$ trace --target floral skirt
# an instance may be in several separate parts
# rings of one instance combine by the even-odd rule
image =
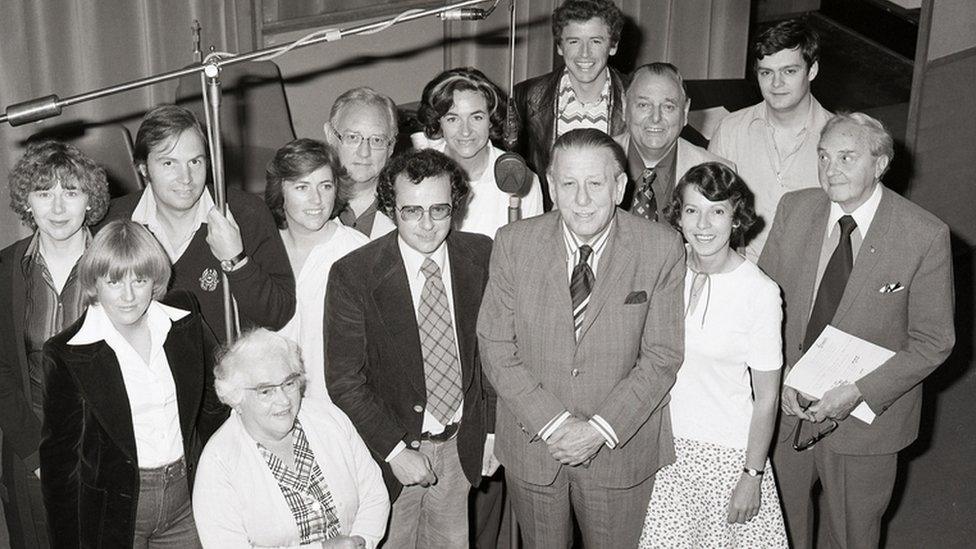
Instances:
[[[771,466],[767,460],[761,484],[761,505],[757,516],[743,524],[730,524],[727,520],[728,509],[734,489],[741,477],[746,451],[694,440],[675,438],[676,462],[662,469],[657,473],[639,544],[639,548],[786,548],[788,545],[780,503]]]

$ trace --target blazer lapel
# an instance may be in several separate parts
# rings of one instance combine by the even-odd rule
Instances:
[[[93,414],[118,447],[133,460],[137,459],[131,409],[120,367],[116,355],[103,340],[92,344],[78,346],[66,345],[64,353],[65,366],[73,373],[83,397],[89,404]]]
[[[193,316],[189,315],[174,322],[164,343],[163,348],[168,361],[176,389],[178,408],[183,436],[187,439],[193,431],[202,398],[204,375],[197,353],[200,349],[200,342],[191,340],[189,336],[189,329]]]
[[[398,249],[395,231],[384,237],[386,243],[380,250],[375,264],[377,276],[375,286],[371,291],[375,308],[388,334],[390,347],[396,349],[403,358],[401,365],[408,370],[405,374],[417,391],[423,395],[426,391],[424,368],[419,333],[405,268]]]
[[[825,224],[829,214],[829,202],[824,194],[809,214],[809,222],[800,226],[814,227],[812,237],[803,239],[806,245],[802,247],[800,260],[795,266],[800,270],[798,288],[799,298],[797,302],[794,314],[799,314],[802,319],[800,326],[799,341],[803,341],[813,304],[813,299],[821,251],[826,230]]]
[[[880,257],[885,250],[886,238],[890,228],[893,216],[892,211],[892,205],[889,195],[890,191],[884,187],[882,197],[867,234],[864,236],[849,279],[842,298],[834,316],[834,323],[839,322],[849,310],[871,276]]]
[[[567,268],[567,257],[561,218],[558,212],[551,212],[552,226],[551,236],[543,240],[538,256],[539,260],[535,263],[544,273],[544,281],[545,287],[535,294],[542,301],[536,306],[543,307],[551,307],[556,313],[555,317],[547,320],[556,324],[555,333],[570,335],[570,340],[575,344],[573,321],[573,311],[570,290],[570,280]]]
[[[450,260],[451,277],[455,312],[454,319],[460,355],[459,359],[462,373],[462,387],[466,391],[473,378],[473,368],[476,345],[476,331],[477,317],[484,285],[483,283],[484,273],[469,257],[467,252],[456,239],[448,236],[448,253]]]
[[[627,245],[627,241],[631,240],[630,235],[619,219],[620,215],[629,215],[618,211],[616,214],[618,218],[615,223],[599,262],[594,288],[586,308],[579,338],[581,342],[603,307],[607,302],[613,289],[617,287],[617,282],[632,263],[634,255]]]

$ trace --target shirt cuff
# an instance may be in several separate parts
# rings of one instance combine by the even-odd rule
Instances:
[[[385,462],[389,463],[403,451],[406,449],[406,443],[401,440],[385,458]]]
[[[593,415],[587,422],[598,431],[604,438],[608,447],[614,449],[619,441],[612,427],[600,415]]]
[[[565,411],[550,420],[538,433],[538,437],[544,441],[548,439],[558,427],[562,425],[571,415],[569,411]]]

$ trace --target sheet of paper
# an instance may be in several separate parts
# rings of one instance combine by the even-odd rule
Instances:
[[[793,367],[785,379],[785,384],[815,399],[820,399],[827,390],[845,384],[854,382],[874,370],[893,356],[894,352],[828,325],[810,348]],[[869,424],[876,417],[867,404],[863,402],[852,411],[853,416]]]

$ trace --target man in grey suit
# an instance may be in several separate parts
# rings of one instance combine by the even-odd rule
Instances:
[[[594,129],[577,129],[560,136],[554,144],[548,180],[557,211],[506,226],[498,232],[489,267],[489,279],[478,321],[478,334],[484,370],[499,395],[495,453],[504,466],[519,524],[527,547],[568,547],[572,540],[572,513],[577,517],[586,547],[636,547],[657,469],[675,460],[666,398],[683,357],[682,293],[685,268],[682,238],[669,228],[618,209],[627,181],[624,153],[608,135]]]
[[[855,113],[836,116],[825,125],[818,146],[820,189],[806,189],[787,194],[780,203],[759,266],[783,288],[786,311],[785,341],[787,372],[828,325],[896,352],[892,358],[858,381],[833,388],[806,409],[794,389],[783,386],[782,417],[773,457],[791,539],[794,546],[802,549],[813,545],[813,502],[810,492],[818,479],[822,486],[828,539],[825,544],[832,547],[878,547],[882,517],[889,502],[896,476],[897,453],[914,441],[918,434],[923,380],[946,359],[954,344],[952,270],[948,227],[943,222],[879,183],[892,158],[892,139],[880,122],[864,114]],[[862,401],[878,416],[869,424],[848,415]],[[813,441],[834,422],[839,423],[835,431],[804,452],[805,441]],[[803,429],[797,439],[793,429]]]

